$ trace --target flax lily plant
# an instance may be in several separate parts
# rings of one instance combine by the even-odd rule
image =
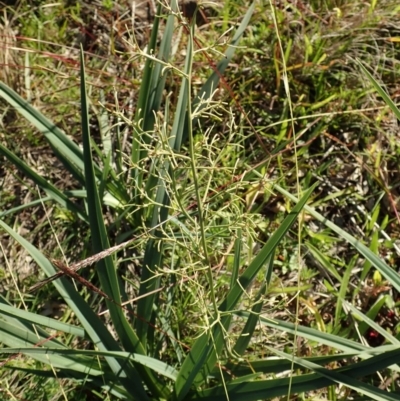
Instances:
[[[357,310],[352,310],[343,298],[338,306],[380,332],[388,340],[386,345],[372,349],[361,343],[294,322],[269,317],[265,312],[269,299],[276,251],[291,228],[305,212],[328,227],[349,243],[400,291],[400,278],[369,249],[307,205],[316,186],[310,186],[298,198],[276,184],[273,190],[282,194],[291,205],[286,216],[260,249],[249,260],[243,257],[245,221],[225,230],[233,238],[229,263],[230,269],[221,291],[216,291],[216,270],[211,262],[220,227],[209,225],[206,197],[199,185],[205,172],[197,129],[199,121],[221,105],[212,98],[244,32],[248,29],[255,5],[251,5],[237,28],[228,49],[197,94],[193,96],[194,25],[181,18],[176,0],[167,10],[159,6],[147,50],[139,52],[144,61],[135,119],[129,122],[132,132],[128,156],[118,132],[103,127],[101,148],[93,141],[89,126],[90,100],[88,96],[84,52],[80,53],[81,148],[69,136],[5,84],[0,83],[0,96],[41,134],[65,169],[75,180],[77,190],[67,192],[41,176],[15,154],[0,143],[0,154],[37,185],[45,196],[33,203],[54,204],[76,217],[89,231],[94,255],[107,251],[114,241],[105,222],[104,210],[113,217],[112,227],[131,227],[120,235],[125,239],[138,238],[142,252],[140,274],[135,302],[122,307],[122,302],[128,299],[127,290],[117,274],[117,262],[111,253],[96,262],[96,271],[109,315],[107,322],[96,314],[66,276],[54,282],[54,287],[76,317],[77,324],[67,323],[19,308],[3,297],[0,303],[0,342],[4,345],[1,366],[17,370],[16,357],[36,360],[36,367],[25,367],[24,371],[37,375],[61,377],[116,398],[130,400],[258,400],[316,391],[321,388],[342,385],[375,400],[394,400],[398,397],[364,382],[361,378],[387,368],[397,371],[400,353],[397,340]],[[297,338],[327,347],[332,351],[328,355],[301,357],[279,347],[266,344],[262,355],[252,355],[249,349],[261,332],[265,336]],[[0,212],[0,228],[24,248],[47,276],[55,273],[54,265],[44,254],[5,223],[4,219],[33,204]],[[182,291],[193,292],[197,285],[194,275],[204,277],[198,293],[203,295],[201,315],[188,322],[189,328],[176,323],[176,305],[183,300]],[[177,19],[187,32],[186,60],[182,71],[171,63],[171,50]],[[175,105],[165,94],[166,81],[170,70],[180,79],[180,89]],[[264,165],[244,176],[249,180],[260,178]],[[92,347],[77,346],[64,338],[85,339]],[[181,260],[194,262],[191,273]],[[157,43],[163,18],[165,18],[161,42]],[[107,112],[100,115],[107,126]],[[336,361],[346,360],[347,364],[341,367]],[[191,193],[185,192],[185,185],[190,185]],[[185,250],[190,256],[181,256]]]

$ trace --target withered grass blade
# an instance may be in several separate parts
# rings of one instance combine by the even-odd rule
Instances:
[[[76,272],[81,269],[87,267],[112,254],[134,242],[138,238],[134,238],[100,252],[72,265],[68,267],[64,264],[58,260],[50,259],[51,263],[61,271],[35,284],[29,288],[28,293],[31,293],[36,291],[45,285],[65,275],[69,275],[71,277],[76,278]],[[68,269],[70,273],[66,273]]]

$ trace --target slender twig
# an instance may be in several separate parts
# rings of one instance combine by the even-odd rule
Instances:
[[[85,267],[89,266],[127,246],[139,238],[136,237],[117,245],[91,256],[84,260],[78,262],[68,267],[60,261],[55,260],[51,260],[52,264],[60,270],[59,272],[37,283],[30,288],[27,292],[33,292],[37,290],[50,282],[59,278],[65,275],[67,275],[73,278],[82,283],[83,282],[75,277],[82,277],[76,274],[76,272],[81,269]]]
[[[59,268],[59,272],[37,283],[31,287],[28,291],[30,293],[35,291],[52,281],[66,275],[72,276],[70,272],[68,275],[67,271],[71,271],[74,273],[81,269],[91,265],[108,256],[126,247],[137,240],[145,235],[146,233],[139,235],[134,237],[120,244],[116,245],[71,265],[68,267],[61,262],[52,259],[51,261],[54,266]],[[177,217],[173,215],[152,228],[156,228],[163,225],[172,219]],[[65,268],[63,269],[59,267],[61,264]]]
[[[56,266],[60,271],[61,272],[73,279],[74,279],[94,292],[99,294],[105,298],[111,301],[113,301],[108,295],[97,287],[87,280],[85,279],[76,272],[76,270],[70,268],[61,262],[57,260],[51,260],[52,264]],[[57,275],[52,276],[53,277]]]

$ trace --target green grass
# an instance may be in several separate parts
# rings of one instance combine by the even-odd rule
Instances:
[[[2,287],[0,341],[3,345],[0,374],[10,399],[124,399],[215,400],[302,399],[306,400],[397,399],[398,321],[398,218],[396,209],[398,193],[397,105],[399,58],[396,4],[387,1],[371,4],[323,1],[289,4],[285,7],[257,2],[253,14],[245,2],[231,0],[204,9],[209,24],[192,27],[173,5],[157,9],[158,25],[149,25],[147,11],[138,8],[133,28],[130,4],[121,0],[112,5],[99,1],[91,6],[65,2],[9,7],[1,20],[3,49],[0,94],[2,129],[0,133],[0,244]],[[48,256],[74,263],[132,238],[132,244],[79,273],[115,300],[117,304],[63,278],[32,295],[26,290],[40,278],[39,267],[49,276],[55,271]],[[123,308],[117,303],[136,300]]]

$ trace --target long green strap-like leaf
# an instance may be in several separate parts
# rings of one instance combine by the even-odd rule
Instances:
[[[297,357],[295,362],[309,369],[313,369],[319,373],[316,373],[277,379],[259,380],[254,380],[254,376],[246,380],[233,380],[225,385],[218,386],[208,390],[190,393],[188,399],[192,400],[211,401],[226,401],[228,395],[230,401],[254,401],[262,399],[272,399],[275,397],[285,397],[289,396],[288,391],[290,384],[291,394],[315,391],[323,387],[326,387],[336,382],[345,384],[364,394],[368,394],[368,399],[391,401],[398,401],[399,397],[398,394],[387,392],[371,385],[366,384],[354,378],[361,376],[373,374],[378,369],[384,369],[396,363],[399,357],[400,351],[396,349],[383,355],[371,358],[371,361],[362,361],[358,363],[331,371],[313,363]],[[291,354],[286,357],[290,358]]]
[[[47,180],[37,173],[14,154],[6,148],[0,144],[0,152],[5,156],[22,172],[27,176],[33,180],[38,187],[44,190],[48,196],[58,203],[63,207],[74,213],[83,220],[87,222],[87,217],[85,213],[76,205],[65,194],[60,191]]]
[[[143,212],[137,205],[139,201],[143,183],[143,176],[142,165],[143,159],[147,156],[147,152],[142,145],[150,142],[148,131],[152,132],[154,128],[154,117],[153,112],[157,112],[157,106],[153,103],[156,101],[155,96],[157,85],[166,81],[160,75],[160,70],[154,61],[147,57],[145,63],[144,70],[140,88],[135,117],[132,144],[131,160],[134,167],[132,170],[133,188],[133,192],[132,196],[134,205],[132,207],[135,221],[140,224],[142,219],[141,216]],[[153,23],[152,31],[150,41],[148,45],[148,54],[154,55],[159,34],[158,29],[161,17],[162,6],[159,2],[157,9],[156,16]],[[171,29],[170,22],[171,17],[173,22],[173,17],[171,16],[166,27],[167,32]],[[166,39],[163,34],[162,42]],[[167,54],[167,61],[169,56]]]
[[[162,227],[158,228],[154,231],[154,227],[167,220],[170,201],[166,188],[165,181],[169,174],[173,174],[170,168],[170,164],[168,160],[159,162],[155,159],[152,164],[152,169],[158,173],[150,176],[148,180],[157,184],[147,184],[146,189],[150,197],[152,187],[157,188],[149,226],[151,235],[156,239],[150,239],[147,245],[143,262],[143,267],[139,295],[153,294],[139,299],[137,308],[139,316],[143,316],[148,320],[153,320],[153,305],[157,296],[156,291],[160,284],[159,276],[155,273],[162,263],[162,258],[163,250],[159,240],[162,238]],[[187,108],[188,100],[187,79],[183,78],[173,125],[170,135],[170,140],[169,144],[172,150],[179,152],[182,142],[183,125]],[[166,30],[166,35],[163,40],[159,56],[161,60],[168,60],[170,51],[170,42],[172,39],[174,17],[171,15],[168,20]],[[155,337],[154,327],[147,325],[142,320],[136,320],[136,326],[137,334],[143,344],[147,344],[147,339]],[[154,74],[152,78],[153,85],[152,87],[161,97],[160,87],[164,86],[164,78],[161,77],[162,68],[158,64],[154,69]],[[185,74],[189,71],[192,60],[188,52],[185,63]],[[172,0],[172,9],[176,10],[178,6],[176,0]],[[152,98],[154,103],[152,107],[158,107],[158,98]]]
[[[84,55],[81,49],[81,83],[82,139],[84,151],[85,176],[90,225],[92,237],[92,244],[94,253],[98,253],[110,247],[106,230],[103,219],[102,210],[93,167],[89,126],[88,105],[86,92],[84,62]],[[141,365],[137,365],[136,368],[129,362],[122,366],[119,362],[112,358],[107,358],[111,368],[118,375],[122,374],[121,383],[139,399],[148,400],[147,394],[142,384],[142,379],[155,395],[163,393],[160,386],[151,371]],[[127,351],[145,354],[145,351],[132,328],[127,320],[121,307],[111,302],[107,301],[113,323],[116,331],[123,345]],[[108,256],[97,263],[97,270],[103,291],[118,303],[120,300],[120,291],[115,268],[112,257]],[[102,347],[101,350],[108,351],[119,351],[119,348],[106,348]],[[140,378],[140,380],[132,380],[132,377]]]
[[[384,90],[369,72],[364,66],[360,60],[356,60],[359,65],[374,87],[379,94],[390,108],[400,122],[400,110],[392,100],[385,90]]]
[[[310,207],[306,205],[305,210],[311,215],[319,221],[335,232],[349,243],[375,267],[384,275],[396,289],[400,292],[400,276],[395,270],[391,268],[378,256],[374,253],[366,246],[351,235],[330,221]],[[296,197],[284,189],[277,185],[276,184],[275,189],[293,201],[297,201]]]
[[[228,49],[225,53],[223,58],[216,66],[213,72],[201,88],[198,95],[194,100],[192,104],[192,109],[196,111],[196,115],[205,107],[207,107],[207,100],[204,104],[200,103],[204,100],[210,99],[217,88],[220,80],[225,70],[231,62],[237,47],[242,36],[249,24],[254,11],[256,2],[254,0],[249,7],[241,23],[237,29]],[[182,138],[186,141],[188,132],[186,130]],[[192,123],[194,127],[197,122],[198,118],[195,118]],[[186,118],[192,118],[190,116]]]
[[[0,81],[0,96],[2,97],[35,127],[40,131],[53,150],[54,153],[64,166],[67,171],[83,186],[85,185],[83,171],[84,166],[82,150],[59,128],[14,91]],[[115,180],[106,180],[106,187],[109,193],[108,195],[115,198],[117,203],[119,201],[124,203],[128,203],[128,196],[125,187]],[[102,169],[97,165],[93,163],[94,168],[97,176],[100,177],[102,173]],[[24,168],[24,174],[32,175],[31,169]],[[18,168],[22,169],[21,163],[11,160]],[[3,146],[0,151],[10,158],[6,153]],[[35,180],[40,186],[44,183]]]
[[[90,307],[77,292],[72,284],[66,278],[62,278],[53,282],[54,285],[73,311],[84,328],[86,333],[97,347],[104,350],[113,349],[119,349],[118,344],[99,318]],[[0,227],[16,240],[32,256],[35,261],[49,276],[54,274],[55,270],[50,262],[44,256],[41,252],[2,221],[0,219]],[[27,337],[33,331],[27,329],[25,336]],[[119,374],[124,373],[116,367],[114,371]],[[31,344],[32,346],[41,339],[36,338],[37,341]],[[45,348],[46,343],[42,344]]]
[[[45,117],[25,100],[14,91],[2,82],[0,82],[0,96],[2,97],[22,115],[35,127],[41,132],[57,154],[58,158],[75,178],[82,182],[82,171],[83,167],[82,152],[78,145],[77,145],[61,130],[51,121]]]

